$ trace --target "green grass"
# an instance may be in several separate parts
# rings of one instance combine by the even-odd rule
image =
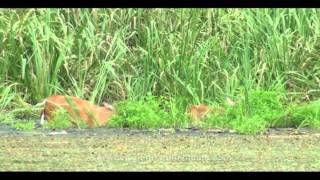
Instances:
[[[34,130],[35,128],[35,122],[31,121],[26,121],[28,122],[16,122],[15,125],[14,123],[12,127],[17,130],[30,131]]]
[[[246,104],[245,95],[237,97],[238,101],[234,107],[226,105],[224,106],[225,112],[221,113],[218,112],[209,114],[209,116],[201,121],[197,126],[202,129],[214,128],[229,129],[233,129],[239,133],[248,134],[255,134],[262,133],[272,127],[309,127],[315,129],[320,129],[320,121],[319,117],[320,113],[319,109],[320,109],[318,101],[304,105],[288,107],[284,102],[284,95],[278,91],[267,91],[255,90],[248,93],[251,103],[250,105],[251,109],[250,115],[246,113]],[[175,107],[161,106],[164,104],[170,104],[169,102],[163,99],[149,95],[141,100],[120,102],[116,107],[118,114],[111,119],[109,126],[114,127],[154,128],[173,127],[191,127],[191,119],[185,112],[183,108],[179,109],[177,104],[172,105]],[[174,113],[170,112],[174,107],[178,110]],[[222,107],[212,105],[211,108],[220,108]]]
[[[51,120],[44,125],[44,128],[49,129],[67,129],[73,127],[83,128],[87,128],[88,126],[80,119],[76,119],[70,116],[70,115],[67,110],[63,109],[58,109],[60,110],[55,111]]]
[[[104,101],[119,104],[120,112],[119,116],[125,119],[118,119],[114,126],[120,127],[123,121],[130,126],[143,128],[177,126],[188,127],[184,112],[188,105],[201,103],[223,106],[226,97],[241,101],[239,106],[229,112],[227,116],[211,120],[210,126],[229,127],[244,132],[255,127],[261,131],[268,127],[293,126],[299,127],[308,126],[317,129],[319,122],[315,114],[309,115],[309,110],[303,108],[296,113],[290,113],[288,109],[295,108],[293,104],[307,104],[320,98],[319,80],[320,74],[319,48],[320,22],[318,9],[2,9],[0,13],[0,37],[3,41],[0,46],[3,51],[0,56],[0,110],[13,110],[23,104],[36,104],[49,95],[56,94],[72,95],[87,99],[99,105]],[[166,98],[167,104],[150,100],[150,108],[143,104],[148,92],[158,98]],[[130,107],[131,117],[123,112],[126,106]],[[274,97],[274,92],[281,93],[281,102]],[[261,92],[265,94],[256,94],[252,91]]]
[[[290,109],[288,113],[286,118],[293,122],[295,124],[300,126],[297,127],[310,127],[314,129],[320,129],[320,102],[319,100],[306,104],[302,104],[296,105]]]
[[[150,9],[41,9],[13,10],[3,9],[1,13],[0,25],[1,37],[4,41],[1,48],[5,50],[0,57],[4,65],[0,69],[2,83],[11,84],[16,82],[16,91],[20,93],[26,91],[24,98],[28,101],[37,101],[47,96],[58,92],[86,98],[100,104],[105,98],[113,101],[139,98],[151,91],[155,96],[184,97],[186,103],[222,101],[225,96],[236,96],[241,88],[270,90],[280,85],[285,87],[288,93],[300,93],[299,97],[291,96],[296,99],[306,98],[317,99],[319,92],[317,78],[319,74],[318,51],[319,20],[318,15],[320,10],[312,9]]]
[[[21,108],[17,108],[11,111],[3,111],[5,110],[0,111],[1,116],[0,117],[0,123],[3,124],[7,125],[13,128],[14,129],[24,131],[31,131],[35,129],[36,123],[39,119],[39,114],[38,109],[31,107],[24,107],[26,108],[19,107]]]
[[[122,127],[145,128],[158,128],[181,127],[187,127],[189,123],[188,119],[184,112],[178,109],[176,103],[168,101],[162,98],[156,98],[150,94],[141,100],[131,101],[130,100],[121,102],[116,105],[117,113],[110,121],[109,126],[112,127]]]
[[[66,129],[72,127],[72,120],[67,111],[63,109],[56,111],[53,116],[53,119],[51,121],[44,125],[44,128],[53,129]]]

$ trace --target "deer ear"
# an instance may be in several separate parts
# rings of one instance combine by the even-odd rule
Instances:
[[[114,107],[108,103],[104,102],[103,103],[104,107],[112,111],[114,110]]]

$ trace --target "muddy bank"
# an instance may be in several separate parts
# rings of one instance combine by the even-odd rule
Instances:
[[[149,130],[104,128],[84,129],[71,129],[64,131],[55,131],[43,129],[37,129],[31,132],[13,130],[7,126],[0,126],[0,171],[164,171],[271,171],[288,171],[305,170],[314,171],[320,169],[320,134],[307,129],[271,129],[263,135],[239,135],[233,132],[217,130],[175,129],[167,129]]]
[[[241,135],[232,130],[220,129],[210,129],[206,130],[194,129],[157,129],[153,130],[143,129],[117,128],[99,127],[101,128],[91,128],[83,129],[73,128],[65,130],[55,130],[39,128],[31,131],[24,131],[16,130],[6,125],[0,125],[0,136],[65,136],[78,137],[85,136],[130,136],[134,135],[143,136],[165,136],[169,135],[176,136],[174,135],[193,136],[236,136]],[[284,135],[320,135],[320,133],[316,131],[310,129],[304,128],[299,129],[289,128],[271,128],[264,133],[259,135],[271,136]]]
[[[19,135],[0,136],[0,171],[164,171],[265,171],[293,171],[297,170],[310,171],[318,171],[320,168],[320,136],[294,135],[247,136],[231,135],[220,135],[214,134],[205,136],[204,133],[200,136],[195,133],[191,136],[178,134],[168,135],[145,132],[135,132],[130,129],[131,134],[126,130],[122,130],[101,129],[93,131],[98,135],[91,134],[90,130],[80,131],[64,135],[48,136],[43,134],[31,136]]]

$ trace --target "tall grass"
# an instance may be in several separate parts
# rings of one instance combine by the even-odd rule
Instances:
[[[190,103],[202,103],[222,102],[226,96],[233,98],[240,93],[246,93],[246,103],[248,113],[252,103],[247,92],[251,89],[274,90],[280,89],[286,92],[287,101],[316,99],[320,97],[320,63],[319,59],[320,11],[316,9],[80,9],[1,9],[0,14],[0,63],[0,87],[10,87],[14,83],[15,93],[29,102],[34,103],[51,94],[60,93],[79,96],[97,103],[104,101],[112,102],[127,99],[132,100],[139,99],[151,91],[153,95],[175,98],[185,106]],[[9,103],[2,98],[7,97],[8,88],[3,88],[0,102],[1,108]]]

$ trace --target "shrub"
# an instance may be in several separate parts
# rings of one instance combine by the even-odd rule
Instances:
[[[288,119],[297,127],[309,127],[315,129],[320,129],[320,101],[315,101],[308,104],[304,104],[296,105],[291,107],[287,116]]]
[[[81,119],[76,119],[70,116],[70,115],[67,110],[63,109],[58,109],[60,110],[55,111],[53,115],[53,117],[51,121],[44,125],[44,128],[55,129],[65,129],[69,128],[74,127],[74,125],[79,128],[84,128],[88,127],[86,123]]]
[[[258,115],[255,115],[251,117],[241,117],[238,119],[232,122],[232,128],[239,133],[246,134],[255,134],[262,133],[266,130],[268,126],[268,122],[262,118]]]
[[[183,112],[178,109],[176,102],[172,100],[170,101],[166,100],[163,98],[157,98],[149,94],[146,97],[136,101],[129,100],[121,102],[116,105],[117,115],[112,118],[109,123],[109,127],[123,127],[146,128],[154,128],[169,127],[186,126],[187,122],[187,119]]]
[[[34,130],[35,128],[35,122],[33,121],[19,121],[21,122],[17,122],[12,125],[13,128],[17,130],[22,130],[27,131]]]

